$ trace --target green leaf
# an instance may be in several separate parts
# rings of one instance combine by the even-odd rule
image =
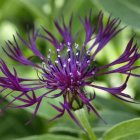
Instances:
[[[101,136],[102,136],[104,132],[107,132],[105,131],[111,128],[115,125],[121,122],[128,120],[133,119],[139,116],[137,115],[132,114],[134,113],[129,113],[121,111],[116,111],[118,110],[112,111],[114,110],[109,110],[103,109],[105,110],[99,111],[99,113],[101,116],[106,122],[106,124],[100,119],[98,118],[97,117],[95,121],[93,118],[93,114],[91,113],[90,117],[90,121],[89,121],[92,127],[92,129],[95,133],[96,135],[100,137]]]
[[[110,13],[112,13],[113,16],[118,17],[125,23],[132,26],[132,27],[136,28],[140,28],[140,1],[138,0],[99,0],[100,3],[104,8],[106,10]],[[96,0],[92,0],[94,1]]]
[[[30,115],[26,112],[22,110],[23,111],[18,111],[18,112],[15,110],[9,110],[4,114],[0,114],[0,140],[9,140],[20,137],[26,137],[30,135],[36,135],[34,134],[38,135],[42,134],[44,131],[44,126],[47,127],[44,124],[44,123],[40,118],[36,117],[35,121],[34,121],[29,125],[28,126],[24,124],[28,121],[29,118],[30,120]],[[35,129],[36,126],[39,129]]]
[[[136,140],[140,139],[140,118],[136,118],[134,119],[130,119],[132,120],[125,121],[121,123],[116,125],[106,132],[103,136],[103,140]]]
[[[43,11],[43,5],[48,4],[48,1],[44,0],[36,1],[38,0],[20,0],[19,3],[24,4],[24,6],[30,9],[36,16],[41,18],[45,18],[45,13]]]
[[[140,132],[135,132],[137,133],[129,134],[128,134],[124,136],[120,137],[116,139],[113,140],[139,140],[140,138]]]
[[[106,110],[103,111],[102,110],[100,114],[104,120],[109,124],[107,125],[113,125],[121,122],[124,121],[138,117],[132,113],[120,111]],[[102,120],[100,120],[100,124],[102,124]]]
[[[55,135],[42,135],[38,136],[33,136],[24,138],[14,139],[17,140],[79,140],[81,139],[69,136]]]
[[[50,133],[60,133],[58,134],[62,133],[73,134],[82,133],[82,129],[77,125],[75,123],[70,117],[69,114],[65,114],[65,115],[66,116],[62,117],[56,121],[55,125],[52,126],[49,130]]]

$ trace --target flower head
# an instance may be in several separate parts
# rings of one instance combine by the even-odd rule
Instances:
[[[127,85],[130,76],[140,77],[140,75],[131,72],[135,69],[139,68],[139,66],[134,66],[134,63],[139,59],[140,55],[138,51],[137,44],[133,43],[134,37],[132,37],[126,46],[124,51],[120,57],[108,64],[102,66],[98,66],[95,61],[96,57],[101,50],[105,47],[107,43],[123,29],[118,27],[121,22],[117,19],[112,19],[110,15],[107,22],[105,26],[103,23],[103,14],[104,13],[100,12],[96,25],[93,26],[91,18],[93,14],[90,12],[89,16],[86,16],[85,19],[79,18],[84,28],[85,32],[85,38],[82,45],[77,44],[76,39],[72,34],[72,23],[73,17],[71,16],[68,27],[65,23],[63,18],[63,25],[61,26],[58,21],[54,21],[56,28],[62,37],[63,41],[61,42],[50,32],[44,28],[43,29],[47,35],[42,35],[37,31],[33,30],[32,34],[28,34],[29,41],[24,40],[17,32],[17,35],[22,44],[32,51],[42,62],[41,64],[36,64],[29,59],[25,57],[21,50],[21,49],[14,36],[14,43],[10,42],[11,41],[6,42],[7,49],[3,48],[4,52],[12,59],[26,66],[27,65],[33,67],[39,71],[38,79],[29,79],[19,77],[17,72],[14,68],[13,74],[9,69],[6,64],[1,58],[0,63],[0,69],[4,76],[0,78],[0,86],[2,87],[1,94],[5,90],[9,89],[12,91],[2,98],[5,98],[11,94],[13,95],[14,90],[20,93],[14,95],[12,100],[4,109],[11,106],[11,104],[18,100],[22,102],[23,104],[15,107],[18,108],[23,108],[31,106],[36,104],[36,107],[33,116],[33,118],[36,114],[43,98],[52,98],[52,102],[49,104],[60,113],[51,120],[54,120],[62,116],[66,112],[70,115],[73,120],[79,125],[80,125],[77,119],[73,113],[74,110],[77,110],[85,106],[89,112],[92,110],[99,118],[100,116],[91,102],[95,97],[95,93],[88,93],[84,90],[86,86],[93,87],[94,90],[98,89],[106,91],[116,97],[122,100],[129,102],[133,102],[131,97],[127,94],[123,92]],[[99,85],[94,84],[95,79],[100,76],[112,74],[113,73],[117,73],[126,75],[126,79],[123,84],[117,87],[103,87]],[[39,51],[37,47],[36,42],[39,37],[51,43],[55,50],[56,56],[54,61],[51,56],[55,53],[50,49],[46,57]],[[60,103],[60,107],[53,104],[53,100],[59,97],[63,97],[63,99]],[[40,95],[36,95],[36,90],[40,89],[43,88],[45,92]],[[87,44],[94,38],[93,42],[89,48],[87,48]],[[117,68],[111,69],[110,68],[121,63]],[[58,93],[52,94],[54,91],[58,91]],[[93,54],[91,51],[94,49]]]

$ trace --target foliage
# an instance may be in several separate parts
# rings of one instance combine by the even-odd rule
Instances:
[[[125,1],[117,0],[98,0],[74,0],[76,1],[70,0],[26,0],[0,0],[0,40],[1,46],[5,47],[4,41],[9,39],[10,40],[12,39],[12,35],[16,33],[16,31],[21,32],[25,36],[28,27],[31,31],[34,25],[37,28],[41,28],[41,26],[48,27],[57,37],[61,39],[56,32],[53,25],[52,21],[57,18],[59,19],[63,14],[66,21],[66,23],[72,13],[76,16],[82,16],[89,12],[90,8],[92,8],[94,14],[93,21],[93,25],[97,17],[99,10],[106,12],[105,9],[114,16],[119,17],[122,21],[124,25],[128,25],[127,29],[126,29],[109,44],[108,43],[108,48],[103,49],[105,53],[101,53],[99,57],[102,63],[106,63],[111,58],[113,59],[117,57],[123,49],[118,50],[118,46],[120,45],[125,47],[126,43],[131,36],[132,36],[134,32],[137,32],[137,38],[140,38],[140,4],[139,0],[123,0]],[[66,114],[64,117],[57,121],[51,123],[47,121],[58,113],[47,107],[48,101],[44,100],[39,110],[38,115],[33,121],[32,123],[27,126],[25,124],[27,120],[31,118],[31,114],[34,107],[28,108],[26,110],[20,111],[18,110],[14,111],[11,109],[0,116],[0,139],[3,140],[15,139],[16,140],[44,140],[48,139],[53,140],[88,140],[88,136],[79,128],[78,128]],[[96,98],[96,99],[93,103],[100,111],[101,116],[106,120],[107,124],[105,124],[98,118],[96,118],[94,114],[90,114],[88,118],[91,127],[89,131],[94,131],[97,136],[97,138],[101,138],[103,140],[136,140],[140,139],[140,105],[124,103],[123,102],[106,95],[107,94],[101,92]],[[35,75],[29,67],[28,73],[23,67],[13,62],[4,55],[0,46],[1,57],[7,60],[8,65],[13,67],[13,66],[17,65],[21,75],[33,77]],[[140,99],[139,90],[139,79],[131,79],[128,92],[138,100]],[[51,48],[50,44],[46,44],[40,41],[38,43],[41,47],[40,46],[42,54],[47,54],[49,48]],[[106,81],[106,83],[101,83],[109,86],[118,83],[124,77],[117,77],[118,81],[109,80],[108,78],[103,77],[103,81]],[[82,27],[79,23],[79,21],[75,21],[73,30],[81,29]],[[84,36],[82,32],[80,32],[79,43]],[[31,53],[25,49],[24,52],[27,56]],[[107,18],[107,12],[105,15],[105,23]],[[90,90],[92,89],[87,89],[90,92],[94,92]],[[114,74],[110,79],[114,78]],[[36,58],[34,61],[38,61]],[[110,53],[108,56],[108,51]],[[0,108],[2,107],[0,104]]]

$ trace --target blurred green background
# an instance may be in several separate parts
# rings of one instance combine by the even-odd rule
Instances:
[[[37,28],[45,27],[59,38],[60,37],[56,31],[53,21],[56,19],[60,19],[63,14],[67,24],[72,12],[74,16],[73,29],[74,33],[80,32],[80,36],[77,41],[81,42],[84,38],[84,33],[83,28],[78,18],[80,16],[84,17],[92,7],[93,17],[93,26],[97,18],[99,11],[104,11],[104,23],[111,12],[113,17],[119,18],[123,21],[120,26],[128,26],[125,30],[115,37],[99,55],[98,60],[101,64],[108,62],[110,62],[119,56],[124,49],[127,43],[134,33],[136,33],[136,39],[139,47],[140,45],[140,0],[69,0],[0,0],[0,55],[5,60],[9,67],[16,67],[20,75],[31,77],[37,75],[30,67],[28,70],[23,66],[21,66],[9,59],[2,51],[2,46],[5,47],[5,40],[13,40],[13,34],[15,35],[17,30],[26,39],[27,31],[32,30],[34,26]],[[33,110],[33,107],[29,108],[26,110],[18,110],[10,109],[0,116],[0,140],[10,140],[14,139],[23,140],[88,140],[88,136],[80,130],[67,114],[66,114],[60,119],[51,123],[46,121],[57,113],[50,108],[49,108],[46,101],[44,100],[40,108],[37,116],[30,125],[24,125],[31,118],[31,114]],[[140,105],[125,103],[112,97],[105,92],[97,91],[97,98],[93,102],[101,115],[108,124],[105,124],[92,113],[87,116],[93,130],[97,135],[98,139],[100,138],[104,140],[136,140],[140,139],[140,120],[138,119],[140,116]],[[140,100],[140,93],[139,85],[140,79],[136,78],[131,78],[126,91],[129,94],[137,100]],[[112,75],[98,80],[97,83],[107,86],[116,86],[124,80],[124,77],[117,75]],[[39,50],[45,55],[47,55],[48,49],[51,47],[49,43],[42,41],[38,41]],[[30,56],[30,52],[25,47],[21,46],[24,53],[28,56]],[[91,89],[86,89],[90,92],[94,91]],[[115,126],[119,123],[119,126]],[[4,105],[2,104],[0,108]]]

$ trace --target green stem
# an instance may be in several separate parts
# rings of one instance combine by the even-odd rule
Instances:
[[[80,109],[80,110],[75,111],[75,113],[78,119],[85,130],[88,135],[90,139],[91,140],[97,140],[96,136],[92,130],[92,129],[89,123],[84,109]]]

